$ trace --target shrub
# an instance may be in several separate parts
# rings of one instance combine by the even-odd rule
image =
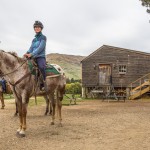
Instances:
[[[81,94],[81,84],[78,82],[74,82],[76,83],[70,83],[66,84],[66,94]]]

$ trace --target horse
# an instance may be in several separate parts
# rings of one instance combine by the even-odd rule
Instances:
[[[4,98],[4,94],[3,89],[1,84],[0,87],[0,94],[1,106],[2,104],[1,109],[4,109],[5,107]],[[6,85],[6,89],[5,93],[8,94],[12,94],[12,92],[9,85],[7,83]]]
[[[55,64],[50,64],[53,66],[60,72],[61,76],[61,78],[62,82],[59,82],[57,90],[53,92],[50,96],[53,98],[57,97],[57,99],[58,97],[61,102],[63,99],[64,93],[65,95],[66,80],[65,74],[63,70],[59,65]],[[44,115],[47,115],[49,113],[51,116],[52,114],[52,107],[51,102],[50,100],[45,98],[46,102],[46,109]],[[14,116],[17,116],[18,112],[17,102],[16,105],[16,110]]]
[[[38,86],[35,91],[35,87],[36,83],[35,77],[36,76],[32,74],[30,69],[28,65],[28,61],[24,58],[22,58],[18,57],[15,53],[7,52],[0,50],[0,68],[7,81],[9,81],[10,85],[12,91],[16,101],[19,114],[19,118],[20,124],[18,129],[17,130],[17,136],[21,137],[25,137],[25,131],[27,128],[26,121],[27,111],[27,107],[29,102],[29,98],[35,94],[36,92],[36,95],[43,96],[46,100],[47,104],[48,103],[50,99],[52,106],[52,118],[51,125],[54,125],[55,117],[55,107],[57,104],[59,121],[59,126],[62,126],[62,115],[61,117],[62,100],[61,102],[64,93],[65,77],[66,76],[62,75],[51,77],[47,77],[46,80],[47,87],[45,92],[41,92],[39,87]],[[54,93],[56,90],[57,95],[56,100],[54,97]]]

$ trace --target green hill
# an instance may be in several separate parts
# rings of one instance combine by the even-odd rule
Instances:
[[[48,62],[52,64],[57,64],[61,66],[64,70],[67,77],[67,78],[71,79],[72,78],[77,79],[81,79],[81,60],[85,58],[85,56],[80,56],[70,55],[62,54],[54,53],[50,53],[52,54],[48,54],[46,59],[47,61]]]

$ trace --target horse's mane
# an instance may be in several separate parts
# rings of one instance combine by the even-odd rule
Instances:
[[[8,53],[16,58],[17,58],[18,62],[22,62],[23,60],[23,58],[19,57],[17,53],[15,52],[6,52]]]
[[[17,53],[15,52],[7,52],[10,54],[14,56],[14,57],[18,57]]]

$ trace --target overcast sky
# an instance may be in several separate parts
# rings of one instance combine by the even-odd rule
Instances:
[[[58,53],[78,55],[82,55],[86,56],[100,47],[104,44],[119,47],[148,52],[150,52],[150,29],[149,16],[146,12],[146,8],[142,7],[139,0],[81,0],[0,0],[0,49],[8,51],[15,51],[21,56],[27,51],[30,46],[35,34],[33,28],[33,24],[35,20],[40,20],[44,25],[43,34],[47,36],[47,46],[46,50],[47,54],[52,53]]]

